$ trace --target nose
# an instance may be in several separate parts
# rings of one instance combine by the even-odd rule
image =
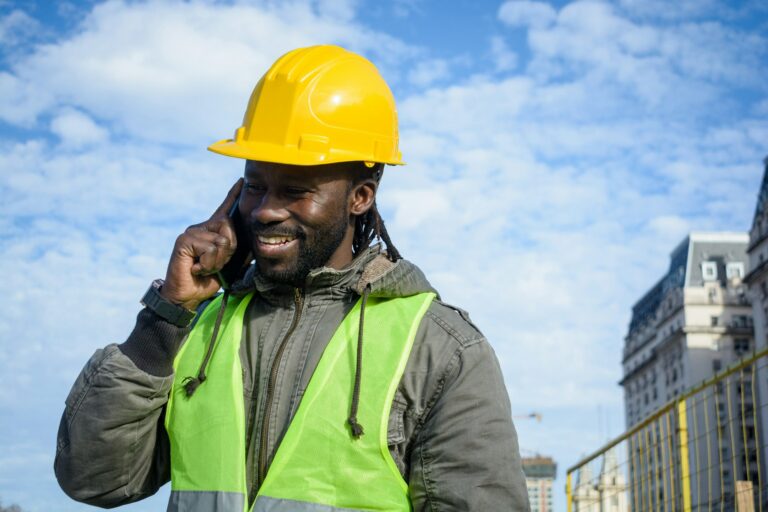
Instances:
[[[263,224],[272,224],[281,222],[286,220],[291,216],[286,207],[286,202],[279,197],[274,192],[266,191],[256,202],[253,208],[248,214],[248,218],[252,220],[257,221]]]

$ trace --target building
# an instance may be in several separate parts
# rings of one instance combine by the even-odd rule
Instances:
[[[757,351],[768,349],[768,200],[768,156],[764,160],[764,172],[750,231],[747,250],[748,260],[748,272],[744,279],[748,287],[748,295],[751,301],[754,324],[754,338]],[[757,378],[758,392],[762,405],[768,401],[768,372],[765,361],[761,361],[757,366]],[[768,408],[762,407],[761,412],[761,423],[762,429],[759,434],[762,440],[768,439]],[[762,456],[763,461],[767,460],[768,452],[764,452]]]
[[[627,492],[628,488],[625,477],[619,466],[615,447],[605,453],[598,476],[594,478],[589,464],[585,465],[579,471],[573,494],[573,512],[628,512]]]
[[[748,287],[748,293],[751,300],[755,334],[755,339],[758,350],[768,347],[768,337],[766,331],[766,324],[768,320],[768,156],[764,160],[764,173],[758,197],[751,228],[749,234],[749,243],[747,248],[748,262],[748,274],[743,278]]]
[[[691,233],[671,252],[669,270],[634,306],[623,353],[623,377],[620,383],[624,389],[626,424],[628,429],[643,421],[663,406],[754,350],[752,311],[744,282],[749,238],[746,233],[720,233]],[[700,489],[707,489],[707,495],[731,502],[736,481],[751,480],[755,464],[748,471],[744,464],[733,461],[755,460],[755,422],[745,420],[735,407],[753,407],[751,375],[742,376],[739,385],[718,386],[712,398],[695,410],[696,417],[688,420],[699,425],[712,424],[710,431],[694,440],[689,456],[693,471],[691,490],[695,501]],[[649,483],[651,495],[660,503],[678,500],[672,484],[661,475],[639,465],[640,474],[630,475],[630,480],[640,479]],[[706,481],[707,473],[695,465],[695,460],[702,460],[712,453],[716,454],[722,477],[714,481]],[[743,432],[749,443],[726,443],[722,437],[708,434],[726,428],[733,432]],[[654,457],[669,457],[673,451],[659,443],[654,446]],[[657,423],[649,438],[663,439],[665,435]],[[676,460],[666,460],[662,466],[675,468]],[[693,510],[706,505],[693,502]]]
[[[531,508],[531,512],[549,512],[553,511],[552,487],[556,474],[556,462],[551,458],[537,455],[533,457],[523,457],[522,462],[523,470],[525,474],[528,493]]]

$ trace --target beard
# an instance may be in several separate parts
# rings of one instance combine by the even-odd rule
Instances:
[[[274,227],[255,221],[250,224],[250,233],[254,238],[258,235],[269,236],[278,236],[282,235],[295,237],[298,244],[298,251],[293,261],[285,261],[281,268],[279,262],[270,258],[261,257],[257,255],[255,259],[259,274],[271,281],[296,287],[302,286],[310,272],[315,269],[322,267],[329,261],[344,239],[349,223],[347,212],[341,211],[339,216],[330,222],[309,231],[301,226],[289,229],[282,227]]]

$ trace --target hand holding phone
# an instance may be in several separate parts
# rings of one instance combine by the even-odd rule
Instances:
[[[222,203],[207,221],[187,228],[177,239],[168,266],[165,283],[159,292],[168,300],[193,311],[202,302],[215,294],[221,286],[218,275],[220,270],[226,269],[226,286],[230,285],[237,273],[243,271],[250,251],[243,223],[238,221],[240,234],[234,220],[240,217],[237,211],[237,203],[243,184],[242,177],[233,186]],[[245,251],[245,257],[240,252],[236,262],[233,257],[237,252],[238,247]],[[238,245],[238,237],[245,242]]]

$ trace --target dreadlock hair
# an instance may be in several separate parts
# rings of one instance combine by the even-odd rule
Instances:
[[[386,229],[385,224],[378,211],[376,203],[374,198],[374,202],[370,209],[365,213],[356,217],[355,222],[355,229],[353,241],[353,253],[358,254],[369,247],[375,239],[383,241],[386,247],[387,258],[393,262],[403,258],[392,242]],[[374,179],[378,184],[383,174],[384,164],[380,163],[376,163],[373,167],[368,167],[364,163],[360,162],[352,185],[355,185],[366,179]]]

